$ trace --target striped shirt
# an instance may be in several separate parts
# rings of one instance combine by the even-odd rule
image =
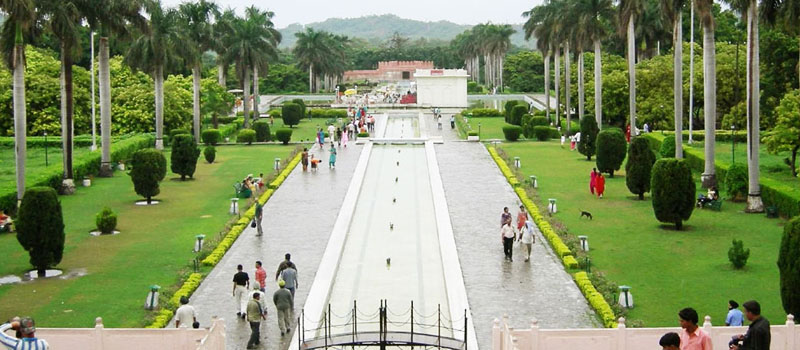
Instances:
[[[0,326],[0,344],[4,345],[7,349],[20,350],[45,350],[49,349],[48,343],[44,339],[28,338],[19,339],[6,335],[5,332],[11,328],[11,323],[7,323]]]

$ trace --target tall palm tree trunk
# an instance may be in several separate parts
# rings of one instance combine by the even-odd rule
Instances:
[[[548,52],[544,58],[544,89],[545,99],[546,115],[548,122],[552,122],[550,112],[550,53]]]
[[[75,190],[73,178],[73,132],[73,114],[72,59],[69,48],[62,43],[61,50],[61,108],[62,140],[62,150],[63,176],[61,188],[59,192],[63,194],[73,194]]]
[[[628,20],[627,37],[627,61],[629,77],[629,123],[631,130],[631,135],[636,134],[632,131],[635,129],[636,111],[635,99],[636,95],[635,91],[635,57],[636,53],[635,42],[635,32],[634,23],[635,19],[632,14]]]
[[[249,103],[250,97],[250,72],[249,67],[244,67],[243,80],[243,84],[244,104],[243,102],[244,110],[244,120],[243,127],[247,129],[249,125],[250,113],[250,107]]]
[[[675,21],[673,23],[673,63],[674,67],[673,71],[674,75],[673,87],[674,101],[674,116],[675,138],[675,159],[683,159],[682,139],[683,93],[682,58],[682,28],[681,13],[677,12]],[[632,125],[631,129],[633,134],[634,127]]]
[[[309,93],[313,93],[313,80],[314,82],[313,75],[313,64],[310,64],[309,67]]]
[[[584,56],[583,51],[580,51],[578,55],[578,93],[579,119],[582,119],[584,115],[585,101],[584,73]]]
[[[759,79],[759,42],[757,0],[750,0],[748,11],[748,87],[747,91],[748,107],[748,133],[747,141],[748,175],[749,182],[748,191],[747,206],[745,211],[751,213],[764,211],[764,206],[761,197],[759,179],[759,131],[760,123],[759,98],[760,94]]]
[[[200,142],[200,110],[201,104],[200,100],[201,82],[201,68],[199,63],[192,66],[193,94],[193,134],[196,142]]]
[[[155,147],[158,151],[163,149],[163,119],[164,97],[163,82],[164,84],[163,66],[159,66],[155,69],[154,76],[155,100],[155,118],[156,126],[155,124],[156,138]]]
[[[113,175],[113,171],[111,168],[110,149],[111,117],[110,71],[109,62],[109,52],[108,37],[102,35],[99,41],[99,91],[100,103],[101,125],[101,164],[99,176],[104,177],[109,177]]]
[[[715,46],[715,34],[713,22],[709,21],[709,23],[703,23],[703,60],[704,68],[703,72],[704,82],[704,89],[703,93],[704,99],[704,123],[705,135],[704,142],[705,158],[704,171],[701,177],[703,187],[706,188],[716,187],[717,181],[715,171],[715,138],[716,116],[716,69]]]
[[[17,202],[18,207],[25,191],[25,181],[26,141],[27,130],[26,121],[25,76],[25,63],[24,59],[25,47],[20,39],[14,47],[13,60],[13,99],[14,119],[15,155]],[[20,34],[17,38],[21,38]],[[19,35],[19,28],[17,32]]]
[[[570,46],[568,40],[565,44],[564,64],[565,76],[565,84],[564,88],[565,98],[565,104],[566,120],[567,126],[566,125],[567,135],[569,135],[571,131],[571,89],[570,85],[571,81],[570,62]]]
[[[595,117],[598,128],[602,129],[602,76],[601,47],[601,43],[599,39],[595,39],[593,43],[594,45],[594,91]]]
[[[555,52],[555,86],[554,85],[555,90],[556,106],[555,105],[556,123],[556,127],[560,128],[561,115],[560,110],[561,110],[560,105],[560,49],[560,45],[557,45]]]
[[[221,64],[217,64],[218,72],[218,84],[224,88],[226,87],[226,69],[225,65]]]
[[[258,105],[260,100],[259,91],[259,76],[258,67],[254,66],[253,71],[253,92],[254,96],[253,97],[254,101],[253,105],[254,115],[254,122],[260,119],[259,107]]]

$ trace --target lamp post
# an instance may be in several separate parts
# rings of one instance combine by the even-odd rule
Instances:
[[[96,142],[96,133],[95,110],[95,84],[94,61],[94,37],[95,33],[91,32],[90,38],[91,44],[91,62],[90,66],[91,70],[91,99],[92,129],[92,142],[91,151],[95,151],[97,149]]]
[[[732,139],[732,164],[735,164],[735,125],[731,125]]]
[[[481,124],[479,121],[478,126],[478,135],[480,139],[481,133]]]
[[[46,167],[47,167],[49,163],[48,162],[48,154],[47,137],[47,133],[45,130],[44,134],[45,142],[45,159]]]

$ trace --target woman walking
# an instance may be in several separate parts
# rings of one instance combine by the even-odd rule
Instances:
[[[334,146],[333,141],[331,144],[331,147],[329,151],[330,155],[329,160],[329,168],[335,168],[335,165],[337,153],[336,149]]]
[[[524,205],[520,205],[519,210],[519,212],[517,216],[517,230],[520,231],[523,227],[528,219],[528,215],[525,209]]]
[[[602,173],[598,172],[595,182],[595,188],[598,198],[602,198],[604,193],[605,185],[605,178],[602,174]]]
[[[595,193],[596,182],[597,174],[598,174],[596,168],[593,168],[593,169],[590,175],[590,191],[593,196]]]
[[[306,148],[304,148],[302,153],[301,156],[301,162],[303,169],[304,172],[308,170],[307,169],[309,164],[309,158],[308,149]]]
[[[532,250],[532,246],[535,241],[534,230],[532,221],[526,221],[524,228],[520,232],[520,238],[521,242],[525,247],[527,251],[527,256],[524,261],[529,262]]]

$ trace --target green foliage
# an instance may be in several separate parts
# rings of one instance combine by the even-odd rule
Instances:
[[[153,149],[142,149],[134,153],[131,162],[130,176],[134,185],[135,192],[141,196],[146,198],[149,205],[152,198],[160,193],[159,182],[166,176],[166,159],[160,151]]]
[[[263,142],[270,141],[271,137],[269,123],[263,120],[259,120],[253,124],[253,128],[256,134],[256,142]]]
[[[484,89],[483,87],[476,82],[472,81],[468,81],[467,86],[467,92],[470,93],[483,93]]]
[[[347,118],[347,111],[344,109],[330,109],[326,110],[325,116],[330,119],[332,119],[343,118],[341,119]]]
[[[268,113],[272,118],[277,119],[282,119],[282,108],[273,108],[269,110]]]
[[[659,152],[662,158],[675,158],[676,147],[675,146],[675,135],[673,134],[665,137],[662,142]]]
[[[524,103],[523,101],[515,100],[509,100],[505,102],[503,112],[504,117],[506,122],[510,124],[514,124],[511,122],[512,118],[512,112],[514,107],[519,104]]]
[[[295,125],[298,125],[303,116],[304,110],[304,106],[296,103],[290,102],[283,104],[281,113],[284,124],[291,128]]]
[[[544,86],[544,75],[543,58],[541,53],[537,51],[521,51],[515,54],[511,54],[506,56],[503,66],[503,80],[504,84],[514,91],[525,92],[543,92]]]
[[[201,82],[201,115],[212,115],[213,124],[215,128],[218,126],[220,116],[225,116],[233,108],[235,101],[235,96],[227,91],[224,87],[220,86],[216,80],[212,79],[203,79]]]
[[[531,123],[531,121],[533,117],[531,114],[526,114],[522,116],[522,118],[520,126],[521,126],[523,130],[523,134],[527,139],[531,139],[533,135],[533,126]]]
[[[781,151],[790,151],[792,154],[789,163],[793,175],[797,175],[796,157],[797,153],[800,148],[800,90],[795,89],[786,93],[775,110],[776,119],[777,119],[775,127],[767,133],[763,139],[769,152],[775,154]]]
[[[746,101],[742,101],[734,106],[732,106],[729,112],[723,116],[721,125],[723,130],[731,130],[731,126],[734,126],[736,130],[746,130],[747,121],[746,117],[747,111],[747,105]]]
[[[302,92],[306,92],[308,85],[308,73],[298,68],[293,64],[271,63],[267,72],[266,77],[260,77],[259,82],[260,92],[268,94],[281,93]]]
[[[469,109],[463,112],[462,114],[469,117],[503,117],[504,115],[503,113],[495,109],[491,108],[476,108],[472,109]]]
[[[779,252],[779,256],[777,264],[780,272],[780,290],[783,308],[786,313],[793,314],[800,314],[800,216],[791,219],[785,224]]]
[[[222,136],[219,130],[217,129],[207,129],[202,132],[201,137],[202,139],[204,144],[209,145],[215,145],[221,140]]]
[[[205,160],[210,164],[214,162],[216,154],[216,150],[214,146],[208,146],[204,148],[203,153]]]
[[[48,268],[56,265],[62,261],[65,237],[62,209],[55,190],[48,187],[33,187],[26,190],[21,203],[15,225],[17,232],[17,239],[24,249],[29,252],[30,262],[41,274]]]
[[[173,129],[169,131],[169,135],[170,139],[173,139],[175,136],[180,135],[192,135],[192,133],[187,129],[179,128],[181,129]]]
[[[313,120],[315,118],[317,119],[321,119],[326,118],[326,110],[321,108],[312,108],[314,109],[309,110],[309,114]]]
[[[608,173],[613,179],[613,174],[615,170],[619,170],[626,156],[626,149],[627,143],[624,135],[620,129],[614,128],[605,128],[597,134],[596,157],[596,163],[598,171]]]
[[[655,162],[655,155],[650,148],[648,142],[645,138],[637,137],[632,140],[628,152],[628,160],[626,164],[626,184],[631,193],[638,195],[640,200],[644,199],[644,193],[650,191],[652,166]]]
[[[366,132],[362,132],[357,134],[358,137],[369,137],[370,135],[370,134]]]
[[[546,141],[551,138],[553,129],[547,126],[534,126],[533,129],[533,136],[539,141]]]
[[[467,134],[469,136],[479,136],[477,131],[468,131]]]
[[[745,164],[737,163],[730,166],[725,174],[724,183],[724,187],[728,196],[735,201],[743,201],[746,197],[748,193],[748,185],[749,183],[747,166]]]
[[[505,121],[511,124],[521,126],[522,124],[522,117],[528,113],[528,105],[524,103],[513,106],[510,115],[510,119]]]
[[[187,176],[191,178],[196,170],[196,166],[200,151],[192,136],[181,134],[174,137],[172,142],[171,163],[171,170],[173,173],[181,175],[182,182]]]
[[[306,108],[305,102],[303,99],[299,98],[294,98],[296,99],[292,99],[291,102],[292,103],[299,105],[301,109],[301,118],[306,116]]]
[[[750,255],[750,248],[744,250],[743,241],[741,240],[732,239],[732,245],[728,251],[728,258],[731,263],[735,269],[741,269],[745,266]]]
[[[292,134],[294,130],[287,128],[281,128],[276,131],[276,136],[277,140],[282,142],[285,145],[287,145],[291,139]]]
[[[237,137],[237,142],[240,143],[246,143],[249,145],[256,140],[256,133],[254,130],[250,129],[241,129]]]
[[[580,141],[578,144],[578,151],[587,157],[587,160],[591,160],[591,157],[596,153],[596,140],[599,129],[594,116],[585,115],[580,121],[581,129]]]
[[[502,130],[506,140],[511,141],[516,141],[520,138],[519,137],[522,132],[522,127],[515,125],[510,125],[506,126],[503,126]]]
[[[112,233],[116,229],[117,221],[117,216],[109,207],[105,207],[96,215],[96,219],[95,221],[97,229],[103,234],[108,234]]]
[[[549,123],[546,117],[538,115],[539,114],[534,114],[534,116],[530,121],[532,125],[537,126],[549,126]]]
[[[672,158],[662,158],[654,163],[651,178],[652,204],[656,218],[662,222],[675,224],[677,230],[682,229],[682,222],[690,218],[695,206],[695,198],[696,186],[692,176],[691,170],[685,160]]]

